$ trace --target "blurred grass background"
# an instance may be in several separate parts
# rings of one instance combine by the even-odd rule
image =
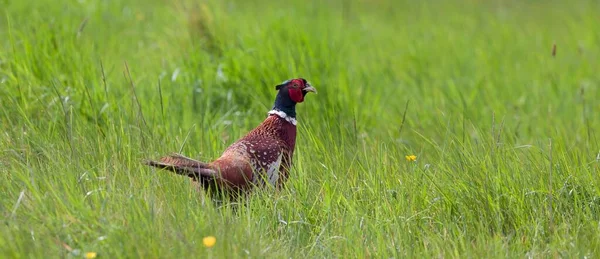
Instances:
[[[122,1],[16,1],[0,0],[0,219],[0,254],[8,258],[79,257],[91,250],[103,258],[238,257],[377,257],[594,257],[599,255],[600,149],[598,138],[600,98],[600,3],[596,1],[327,1]],[[279,193],[259,191],[236,212],[229,205],[215,206],[201,193],[194,192],[187,179],[141,166],[140,160],[175,151],[207,161],[216,157],[231,143],[261,122],[274,101],[276,83],[295,77],[305,77],[320,91],[298,106],[299,132],[294,168],[286,189]],[[218,239],[214,248],[204,248],[201,238],[212,235]],[[417,155],[417,162],[406,161],[405,155]]]

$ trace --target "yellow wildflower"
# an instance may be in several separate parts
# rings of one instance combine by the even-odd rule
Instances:
[[[97,253],[95,252],[88,252],[85,254],[85,258],[88,259],[92,259],[97,257]]]
[[[216,241],[216,238],[213,236],[208,236],[203,238],[203,244],[207,247],[209,248],[215,245]]]
[[[417,157],[416,155],[408,155],[404,157],[407,159],[406,160],[410,162],[412,161],[416,161]]]

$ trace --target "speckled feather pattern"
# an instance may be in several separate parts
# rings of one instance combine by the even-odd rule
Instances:
[[[227,148],[221,156],[211,164],[216,169],[220,171],[223,178],[233,180],[234,186],[243,188],[251,182],[256,185],[263,185],[267,183],[280,188],[287,179],[295,146],[296,132],[296,126],[276,115],[270,115],[257,127],[251,131],[245,136]],[[236,177],[243,171],[244,178]]]

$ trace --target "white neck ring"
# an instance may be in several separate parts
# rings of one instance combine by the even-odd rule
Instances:
[[[288,116],[285,112],[277,110],[272,110],[267,113],[270,115],[276,115],[281,118],[287,121],[295,126],[297,125],[297,121],[295,118]]]

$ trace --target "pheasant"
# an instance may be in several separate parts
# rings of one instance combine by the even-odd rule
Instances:
[[[180,175],[188,176],[201,187],[206,189],[238,192],[249,191],[255,186],[264,186],[268,184],[278,189],[282,187],[287,179],[295,147],[296,137],[296,104],[303,102],[308,91],[316,93],[316,89],[302,78],[288,80],[274,87],[278,92],[272,109],[268,112],[268,116],[263,122],[240,139],[232,144],[214,161],[207,163],[195,160],[176,153],[162,157],[157,161],[148,160],[143,163],[147,165],[168,170]]]

